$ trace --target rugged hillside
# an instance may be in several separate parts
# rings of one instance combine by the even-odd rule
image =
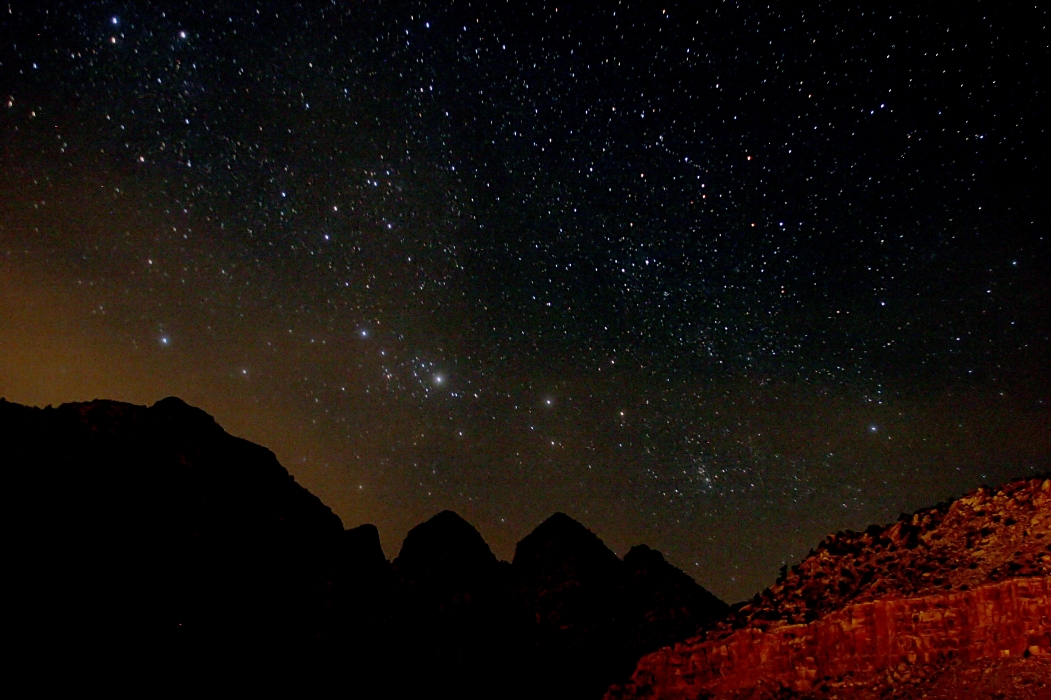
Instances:
[[[723,618],[729,609],[724,603],[702,587],[697,585],[692,578],[668,563],[661,554],[645,545],[636,545],[624,557],[627,580],[627,596],[630,602],[629,618],[635,622],[632,628],[633,639],[629,645],[632,659],[676,641],[689,638]]]
[[[848,532],[828,536],[806,560],[788,570],[777,583],[735,612],[731,622],[738,626],[757,621],[807,622],[849,604],[902,596],[923,596],[951,590],[962,590],[1014,576],[1048,575],[1051,571],[1051,522],[1047,522],[1050,497],[1039,479],[1013,482],[996,491],[984,487],[958,500],[922,510],[888,527],[872,526],[862,533]]]
[[[997,490],[982,488],[962,498],[902,517],[897,524],[829,536],[801,563],[783,572],[780,580],[703,635],[644,657],[627,686],[611,688],[607,698],[745,698],[790,697],[793,692],[815,697],[933,697],[951,687],[977,689],[991,678],[983,669],[1020,668],[1038,680],[1009,697],[1047,697],[1051,684],[1045,657],[1051,645],[1051,480],[1031,479],[1013,482]]]
[[[634,548],[621,561],[593,532],[563,513],[553,514],[517,545],[511,568],[514,609],[522,621],[530,653],[536,658],[538,689],[549,697],[582,698],[602,696],[601,680],[627,679],[640,655],[687,637],[726,614],[728,607],[682,572],[668,564],[660,554],[643,545]]]
[[[460,696],[492,697],[496,687],[501,697],[600,698],[611,682],[627,679],[640,655],[687,636],[726,613],[728,607],[647,547],[639,546],[622,561],[592,532],[562,512],[551,516],[518,544],[512,564],[496,560],[477,530],[453,512],[445,511],[411,530],[391,568],[392,594],[384,629],[395,631],[391,647],[406,645],[429,652],[411,657],[401,676],[406,696],[425,694],[437,687],[454,687]]]
[[[498,561],[474,526],[446,510],[410,531],[395,561],[386,560],[374,525],[344,530],[338,517],[293,479],[269,450],[226,434],[207,414],[171,397],[148,408],[104,400],[37,410],[0,400],[0,425],[7,540],[8,621],[26,659],[71,662],[107,679],[127,676],[128,668],[153,669],[153,676],[189,679],[199,672],[237,677],[307,679],[366,697],[414,697],[455,692],[458,697],[600,697],[609,683],[627,678],[640,655],[687,636],[727,611],[725,605],[647,547],[636,548],[622,561],[589,530],[564,514],[555,514],[521,542],[513,564]]]
[[[110,679],[127,676],[128,668],[154,670],[154,677],[193,678],[196,672],[241,677],[247,664],[256,678],[310,679],[365,696],[408,697],[455,693],[459,697],[599,698],[609,683],[631,681],[610,690],[609,698],[927,697],[1048,697],[1051,556],[1051,482],[1031,479],[988,490],[905,517],[894,525],[829,536],[804,562],[784,572],[776,585],[727,615],[727,607],[648,547],[636,546],[621,561],[592,531],[562,513],[555,514],[519,543],[512,563],[498,561],[475,528],[448,510],[411,530],[393,563],[385,557],[374,525],[345,530],[336,515],[293,480],[268,450],[225,433],[208,415],[173,398],[148,407],[101,401],[36,410],[0,400],[9,631],[19,641],[16,661],[59,660]]]
[[[294,481],[269,450],[226,434],[207,414],[171,397],[148,408],[105,400],[38,410],[0,401],[0,443],[4,451],[4,508],[8,521],[8,581],[17,592],[13,615],[30,647],[60,649],[110,659],[153,647],[161,655],[225,646],[245,653],[290,646],[305,648],[339,622],[332,554],[343,531],[339,517]]]

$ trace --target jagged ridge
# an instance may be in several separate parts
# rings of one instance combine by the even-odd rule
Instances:
[[[244,676],[245,665],[262,678],[280,674],[329,680],[343,690],[348,679],[359,694],[409,698],[456,689],[458,697],[516,697],[599,697],[610,682],[627,677],[639,655],[687,635],[726,611],[725,605],[646,547],[621,560],[584,526],[558,513],[523,541],[519,551],[543,544],[514,564],[497,561],[477,530],[454,513],[443,512],[412,530],[393,564],[384,557],[375,526],[365,525],[345,531],[338,517],[293,479],[269,450],[229,435],[205,413],[171,397],[148,407],[103,400],[37,410],[0,400],[0,445],[4,451],[5,503],[12,543],[8,572],[14,606],[13,633],[29,659],[75,660],[96,675],[116,677],[131,667],[159,666],[157,676],[192,679],[195,672]]]

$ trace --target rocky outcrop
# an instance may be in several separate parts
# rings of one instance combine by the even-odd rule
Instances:
[[[410,530],[392,567],[393,586],[385,624],[388,634],[388,646],[391,650],[410,649],[419,651],[408,655],[397,655],[394,669],[406,697],[424,696],[439,688],[457,687],[464,696],[479,697],[522,664],[520,637],[513,628],[507,595],[507,564],[499,562],[477,530],[453,511],[444,511]]]
[[[853,685],[867,686],[901,665],[941,665],[955,658],[967,663],[1048,654],[1051,649],[1051,578],[1011,579],[966,591],[930,596],[873,601],[849,606],[809,624],[775,626],[765,631],[755,628],[739,629],[722,640],[681,644],[644,657],[639,663],[629,690],[618,697],[694,700],[701,697],[726,696],[748,689],[760,698],[765,692],[785,689],[807,693],[849,675]]]
[[[512,563],[514,604],[526,636],[529,651],[537,660],[536,666],[543,677],[537,690],[546,689],[558,698],[599,697],[603,691],[602,678],[608,684],[619,678],[627,678],[638,655],[631,657],[628,645],[630,635],[623,563],[593,532],[563,513],[556,513],[542,523],[517,545]]]
[[[1038,478],[1013,482],[995,490],[983,487],[959,499],[899,517],[897,524],[870,527],[863,532],[843,532],[828,536],[803,562],[783,571],[778,582],[736,611],[729,622],[738,626],[761,621],[808,622],[848,604],[899,596],[922,596],[950,590],[960,590],[1016,576],[1051,575],[1051,484]]]
[[[982,488],[958,500],[904,516],[894,525],[831,535],[802,563],[783,573],[780,581],[701,636],[642,657],[629,684],[611,688],[607,698],[665,699],[789,697],[795,692],[810,697],[875,697],[897,692],[899,697],[920,697],[951,663],[959,676],[994,662],[1032,659],[1032,668],[1044,668],[1051,640],[1051,480],[1031,479],[1014,482],[996,491]],[[911,682],[906,689],[895,688],[906,669]]]
[[[617,646],[648,651],[689,636],[726,614],[729,607],[680,570],[669,564],[660,553],[644,545],[633,547],[622,561],[590,530],[563,513],[555,513],[518,544],[512,564],[512,569],[519,605],[533,615],[539,634],[554,637],[558,646],[572,648],[592,639],[615,637]]]
[[[387,569],[388,563],[383,552],[377,526],[370,524],[365,524],[346,530],[343,534],[343,556],[347,561],[364,570],[382,571]]]
[[[341,610],[341,638],[375,636],[383,627],[392,603],[393,577],[390,562],[386,559],[381,546],[378,529],[374,525],[364,524],[344,532],[336,551],[334,564],[335,576],[333,593]],[[341,646],[346,647],[345,641]]]
[[[467,603],[491,590],[499,577],[499,562],[478,531],[456,513],[446,510],[410,530],[394,563],[395,574],[405,588],[425,595],[450,604]]]

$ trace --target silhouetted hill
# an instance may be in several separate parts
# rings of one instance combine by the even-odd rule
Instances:
[[[454,602],[469,602],[471,589],[482,589],[492,586],[491,580],[497,575],[498,561],[477,530],[454,512],[446,510],[410,530],[394,563],[394,568],[398,576],[407,586],[425,589]]]
[[[24,605],[20,609],[31,644],[63,647],[109,659],[146,645],[185,646],[195,653],[207,646],[233,644],[238,648],[276,648],[293,639],[308,644],[335,621],[332,614],[330,550],[343,531],[339,518],[288,475],[269,450],[226,434],[207,414],[171,397],[148,408],[113,402],[92,402],[37,410],[0,401],[0,444],[4,445],[8,518],[12,518],[17,565],[10,570]]]
[[[233,678],[313,680],[366,698],[415,696],[597,698],[609,683],[626,678],[639,654],[693,633],[727,608],[649,548],[635,548],[623,563],[594,533],[564,514],[554,514],[518,545],[513,564],[498,561],[475,528],[449,510],[412,529],[393,564],[386,560],[374,525],[344,530],[338,517],[293,479],[269,450],[225,433],[210,416],[172,397],[147,407],[101,400],[38,410],[0,400],[0,448],[3,452],[13,633],[25,659],[74,664],[106,679],[126,678],[132,669],[185,680],[205,673]]]
[[[546,520],[517,545],[512,563],[520,605],[535,614],[540,637],[562,649],[572,649],[615,633],[622,622],[619,602],[623,595],[623,565],[619,558],[592,532],[565,514],[558,512]]]
[[[412,696],[433,692],[436,687],[455,687],[473,697],[483,697],[522,663],[511,621],[506,594],[507,564],[501,565],[476,529],[452,511],[444,511],[410,530],[393,565],[395,603],[389,611],[389,629],[396,630],[392,645],[428,651],[408,657],[399,675],[405,691]]]
[[[627,580],[627,597],[630,602],[629,618],[632,622],[633,640],[628,647],[635,658],[666,645],[691,637],[725,615],[729,608],[725,603],[699,585],[690,577],[667,562],[661,553],[644,545],[636,545],[624,556]]]
[[[385,557],[381,546],[378,529],[374,525],[366,524],[344,531],[333,565],[334,570],[333,595],[340,612],[338,628],[329,644],[340,655],[356,654],[362,658],[361,663],[376,663],[369,658],[378,651],[377,637],[381,634],[393,600],[393,576],[390,564]]]
[[[641,654],[687,637],[727,612],[727,606],[695,583],[687,575],[666,563],[661,555],[648,548],[632,550],[636,553],[622,562],[593,532],[563,513],[555,513],[518,544],[512,564],[515,600],[519,612],[530,619],[526,629],[533,653],[538,656],[538,672],[548,687],[558,687],[557,697],[575,698],[596,697],[613,681],[626,679]]]
[[[385,572],[389,570],[389,564],[384,556],[377,526],[370,524],[364,524],[354,528],[345,530],[343,534],[343,557],[354,564],[354,568],[366,572]]]

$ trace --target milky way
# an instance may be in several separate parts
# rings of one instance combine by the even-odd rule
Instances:
[[[827,532],[883,520],[972,488],[1051,467],[1051,265],[1047,185],[1047,10],[981,3],[940,14],[906,3],[525,3],[415,2],[11,3],[0,20],[0,396],[35,405],[101,397],[148,403],[174,393],[210,412],[230,431],[263,444],[350,525],[375,522],[392,557],[409,526],[447,507],[476,524],[499,556],[555,509],[582,520],[619,553],[643,540],[730,601],[752,594]]]

